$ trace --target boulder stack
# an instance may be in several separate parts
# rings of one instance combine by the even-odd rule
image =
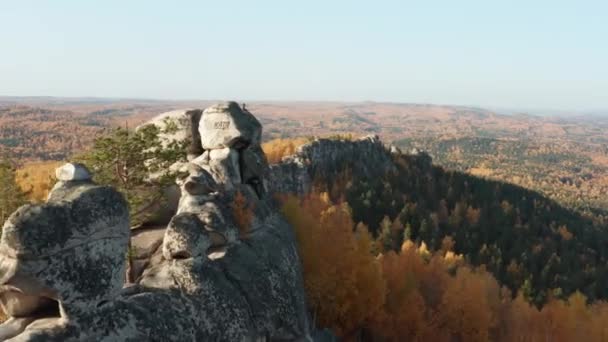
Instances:
[[[248,184],[261,199],[267,190],[264,184],[265,174],[268,169],[268,163],[260,145],[262,132],[262,127],[258,120],[249,112],[241,107],[235,102],[227,102],[212,106],[203,111],[198,128],[203,152],[191,161],[200,166],[211,174],[218,184],[222,184],[228,189],[234,189],[237,184]]]

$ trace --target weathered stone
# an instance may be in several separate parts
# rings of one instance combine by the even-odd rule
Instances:
[[[148,125],[154,125],[161,130],[159,137],[164,147],[173,142],[179,142],[187,140],[189,141],[193,141],[192,127],[197,128],[198,124],[196,115],[190,115],[197,110],[195,109],[181,109],[162,113],[143,124],[137,127],[136,130]],[[173,126],[173,130],[166,131],[168,125]],[[197,117],[200,121],[200,116]]]
[[[245,198],[250,207],[254,214],[254,220],[259,220],[263,221],[265,219],[269,216],[274,214],[276,210],[270,203],[270,198],[267,196],[263,196],[261,197],[253,186],[248,184],[240,184],[235,188],[234,193],[238,193],[242,194]],[[231,204],[234,200],[234,198],[230,198]]]
[[[211,231],[215,231],[221,234],[230,242],[234,242],[238,240],[239,233],[232,219],[233,212],[232,207],[234,192],[228,193],[223,192],[219,193],[212,193],[208,195],[191,195],[185,192],[181,199],[177,215],[185,213],[194,213],[203,224],[206,230]],[[246,197],[256,197],[250,194],[254,190],[241,188]],[[259,206],[260,209],[265,208],[264,204]]]
[[[162,226],[163,227],[155,227],[139,229],[134,230],[131,234],[132,259],[149,259],[162,244],[166,227]]]
[[[2,329],[0,329],[0,341],[4,341],[8,339],[16,336],[22,332],[26,327],[32,323],[35,319],[34,317],[30,317],[20,318],[11,317],[5,322],[1,325]]]
[[[164,238],[163,249],[163,254],[166,260],[177,259],[182,259],[194,257],[206,257],[209,253],[209,248],[223,246],[228,242],[223,235],[219,233],[205,229],[202,221],[193,213],[182,213],[174,217],[167,228]]]
[[[149,214],[146,218],[145,225],[150,226],[166,224],[177,211],[177,204],[181,195],[180,188],[176,185],[170,185],[163,189],[162,188],[163,196],[154,205],[150,206],[148,210]]]
[[[268,168],[268,163],[265,154],[259,145],[251,145],[240,152],[240,162],[242,182],[251,185],[259,196],[263,196],[266,192],[265,186],[263,180],[267,178]]]
[[[201,258],[189,258],[190,254],[179,249],[173,249],[178,252],[164,256],[169,259],[147,270],[141,279],[140,284],[159,289],[170,288],[179,288],[188,293],[204,293],[204,297],[212,303],[220,302],[233,307],[232,312],[222,313],[221,316],[232,315],[234,328],[243,332],[252,330],[258,332],[263,331],[273,339],[290,340],[306,336],[307,316],[303,294],[301,290],[302,282],[295,245],[286,242],[293,239],[292,231],[284,229],[286,224],[280,217],[275,215],[264,221],[263,226],[254,227],[245,244],[231,244],[222,258],[200,262]],[[170,236],[175,232],[168,233],[164,243],[174,246],[175,242]],[[208,290],[212,288],[217,290],[216,284],[222,284],[223,290],[227,290],[227,294]],[[186,229],[191,232],[185,235],[195,234],[197,230],[194,225]],[[189,246],[196,254],[203,250],[199,247]],[[185,223],[195,218],[184,216]],[[228,310],[225,308],[209,305],[215,309]],[[235,310],[244,307],[249,309],[245,311]]]
[[[218,191],[220,187],[218,185],[209,172],[195,164],[191,163],[188,168],[189,172],[189,176],[183,182],[183,190],[187,193],[194,196],[201,195],[206,195]]]
[[[211,152],[208,150],[206,151],[205,151],[199,156],[190,160],[191,163],[202,166],[203,165],[208,165],[210,160],[209,153]]]
[[[199,130],[201,138],[202,146],[205,150],[220,149],[228,147],[240,148],[250,144],[259,145],[261,141],[262,127],[258,120],[250,113],[242,108],[235,102],[227,102],[209,107],[203,112],[199,126]]]
[[[202,165],[203,168],[209,171],[217,183],[222,184],[229,190],[233,188],[235,184],[240,184],[242,180],[240,172],[239,153],[235,150],[231,148],[224,148],[222,149],[211,150],[209,155],[210,159],[208,165]]]
[[[91,180],[92,177],[88,169],[84,165],[76,163],[67,163],[62,166],[56,169],[56,178],[60,181],[84,181]]]
[[[0,297],[0,304],[10,317],[26,317],[43,312],[48,313],[27,326],[53,326],[65,318],[78,316],[103,301],[112,298],[123,287],[125,270],[124,256],[129,236],[129,225],[127,205],[123,197],[111,188],[87,184],[71,188],[61,193],[57,193],[44,205],[25,205],[12,214],[4,225],[0,249],[0,287],[4,288]]]

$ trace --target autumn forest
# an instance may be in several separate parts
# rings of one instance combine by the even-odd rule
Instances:
[[[375,104],[311,104],[258,103],[250,105],[264,124],[264,151],[270,163],[277,163],[317,136],[344,142],[365,134],[380,134],[394,169],[370,178],[365,163],[344,163],[314,177],[313,191],[303,196],[276,194],[276,201],[297,235],[311,317],[315,326],[328,329],[346,341],[608,341],[608,202],[606,182],[608,137],[602,129],[605,119],[593,126],[590,122],[528,116],[508,116],[473,108],[420,105]],[[16,207],[28,201],[43,201],[53,184],[53,171],[62,161],[96,157],[94,149],[117,136],[117,126],[123,134],[161,111],[205,104],[192,102],[46,102],[5,99],[0,102],[0,151],[4,155],[0,168],[0,218],[3,222]],[[245,237],[249,217],[240,199],[233,204]]]

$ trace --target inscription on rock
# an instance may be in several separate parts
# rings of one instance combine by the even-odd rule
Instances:
[[[216,129],[223,130],[227,130],[230,126],[230,121],[216,121],[218,122],[214,122],[213,128]]]

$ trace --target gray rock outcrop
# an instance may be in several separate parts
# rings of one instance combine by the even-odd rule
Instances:
[[[295,154],[285,157],[280,163],[270,166],[268,181],[269,191],[277,193],[289,193],[302,195],[311,191],[314,180],[321,179],[330,182],[341,173],[346,171],[351,173],[351,176],[363,179],[371,179],[381,177],[395,168],[390,152],[382,143],[378,136],[373,135],[354,140],[317,139],[298,148]]]
[[[18,335],[10,341],[28,341],[38,331],[54,331],[72,317],[80,317],[99,304],[112,299],[122,289],[125,270],[125,252],[129,237],[129,219],[127,205],[122,196],[111,188],[97,185],[90,182],[73,184],[66,182],[64,186],[55,188],[51,193],[47,202],[42,205],[25,205],[12,214],[4,225],[0,245],[0,282],[1,286],[0,305],[10,319],[0,327],[0,334],[4,339]],[[15,329],[16,325],[24,329]]]
[[[179,110],[163,113],[136,128],[153,125],[161,129],[159,137],[165,146],[173,142],[185,143],[188,147],[187,158],[190,162],[205,167],[211,173],[218,183],[222,184],[230,191],[234,189],[235,185],[243,183],[250,184],[255,191],[259,194],[265,193],[267,188],[263,181],[267,175],[268,165],[266,158],[260,146],[262,127],[258,120],[249,112],[241,107],[235,102],[224,102],[212,106],[203,111],[199,109],[189,109]],[[176,213],[180,193],[178,186],[169,186],[164,191],[164,197],[165,201],[149,208],[151,216],[143,225],[154,226],[168,223],[171,217]],[[184,164],[180,162],[172,166],[173,172],[184,168]],[[174,128],[166,132],[168,126]]]
[[[300,263],[292,229],[275,207],[266,189],[267,162],[260,146],[261,126],[253,116],[233,102],[212,107],[202,114],[199,132],[203,142],[198,150],[193,149],[187,177],[177,181],[181,194],[177,211],[165,229],[159,227],[136,233],[132,240],[133,256],[139,276],[135,284],[124,287],[125,261],[129,231],[127,206],[122,196],[111,188],[95,185],[89,180],[59,182],[44,205],[26,205],[12,215],[5,225],[0,244],[0,303],[11,318],[0,326],[0,336],[11,341],[234,341],[309,339],[308,322]],[[231,122],[226,130],[224,124],[214,125],[209,122]]]

